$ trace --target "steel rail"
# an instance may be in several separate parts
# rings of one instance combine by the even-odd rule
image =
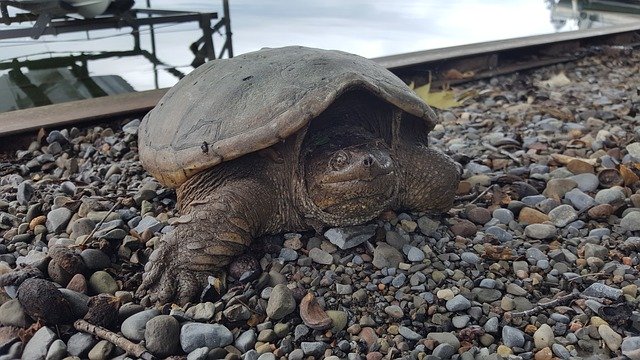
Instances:
[[[426,82],[431,76],[436,83],[455,83],[563,62],[574,60],[579,56],[579,50],[596,45],[636,45],[640,43],[640,24],[628,25],[535,36],[487,42],[390,56],[373,59],[401,77],[404,81]],[[7,137],[28,133],[34,134],[37,129],[102,122],[142,115],[151,109],[168,89],[160,89],[151,91],[75,101],[15,111],[0,113],[0,148],[12,140]],[[456,70],[460,73],[473,73],[466,78],[448,78],[449,70]]]

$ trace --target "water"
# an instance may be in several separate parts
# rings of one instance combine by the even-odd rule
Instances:
[[[369,57],[374,57],[478,42],[565,31],[636,20],[635,15],[623,14],[614,18],[594,15],[586,10],[574,12],[570,1],[536,0],[485,1],[461,0],[452,1],[422,0],[318,0],[310,1],[288,0],[230,0],[230,4],[234,51],[235,55],[268,47],[299,45],[343,50]],[[142,56],[114,57],[89,62],[87,66],[89,75],[119,75],[137,91],[173,85],[179,78],[168,72],[167,68],[187,73],[193,69],[190,65],[193,57],[187,46],[202,35],[196,23],[176,25],[158,25],[155,29],[158,58],[167,66],[159,66],[156,77],[151,63]],[[107,30],[43,37],[38,40],[18,39],[0,41],[0,64],[16,59],[20,61],[108,51],[124,51],[133,49],[133,41],[128,29],[120,30]],[[185,1],[151,0],[152,8],[217,12],[222,16],[222,2],[198,0]],[[142,48],[150,51],[149,29],[141,29]],[[218,33],[214,39],[217,53],[221,50],[222,38]],[[144,7],[146,2],[138,0],[136,7]],[[8,71],[0,70],[0,76]]]

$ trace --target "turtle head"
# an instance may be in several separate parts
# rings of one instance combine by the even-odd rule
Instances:
[[[308,138],[304,147],[304,177],[306,189],[309,198],[322,212],[348,219],[370,219],[389,207],[395,199],[397,188],[397,179],[395,166],[388,143],[359,127],[342,126],[326,128]]]

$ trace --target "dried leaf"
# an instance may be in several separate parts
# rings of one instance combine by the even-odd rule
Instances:
[[[450,69],[444,73],[444,78],[450,80],[458,80],[471,78],[475,76],[475,72],[473,71],[468,71],[464,72],[464,73],[456,69]]]
[[[511,248],[504,246],[496,246],[489,244],[485,244],[484,247],[485,252],[483,256],[490,259],[497,260],[512,260],[516,258],[516,257],[513,253]]]
[[[636,183],[639,179],[639,177],[630,169],[624,165],[620,164],[620,172],[624,180],[624,182],[625,186],[629,186]]]
[[[461,101],[460,103],[456,98],[454,92],[450,90],[446,90],[438,92],[431,92],[431,83],[427,84],[414,89],[414,92],[421,98],[429,105],[438,109],[443,110],[463,105]],[[414,84],[411,84],[412,89]]]
[[[556,161],[561,164],[566,165],[571,161],[574,160],[580,160],[589,164],[593,166],[597,165],[597,163],[598,159],[594,159],[578,158],[561,154],[551,154],[551,157]]]

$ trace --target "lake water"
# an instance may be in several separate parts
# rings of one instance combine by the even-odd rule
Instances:
[[[290,0],[230,0],[231,22],[235,55],[267,47],[277,47],[295,44],[323,48],[344,50],[368,57],[375,57],[486,41],[571,30],[633,20],[633,16],[609,21],[572,10],[571,1],[535,0],[486,1],[460,0],[445,1],[431,0],[319,0],[312,1]],[[0,41],[0,63],[16,60],[59,57],[73,54],[132,49],[133,43],[129,30],[120,30],[108,30],[52,36],[43,36],[38,41],[26,38]],[[162,66],[158,70],[157,85],[152,64],[140,55],[126,58],[112,58],[89,62],[88,67],[90,75],[121,75],[136,91],[169,86],[179,80]],[[196,23],[156,26],[157,57],[164,63],[185,73],[190,72],[193,56],[188,49],[189,44],[202,35]],[[217,12],[222,18],[222,2],[198,0],[185,1],[151,0],[152,8]],[[142,29],[142,48],[150,49],[148,29]],[[216,34],[214,40],[218,53],[222,42],[222,35]],[[138,0],[135,7],[144,7],[146,2]]]

